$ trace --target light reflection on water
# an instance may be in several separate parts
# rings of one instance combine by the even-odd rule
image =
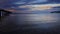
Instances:
[[[20,16],[18,17],[19,18],[19,20],[21,19],[21,21],[41,21],[40,23],[51,23],[51,22],[57,22],[59,20],[60,17],[59,14],[21,14],[21,15],[17,15]],[[19,18],[20,17],[20,18]]]
[[[56,25],[60,25],[59,23],[60,23],[59,19],[60,21],[60,15],[59,17],[60,14],[19,14],[21,15],[17,15],[18,21],[19,23],[17,24],[28,24],[33,25],[38,24],[36,26],[32,26],[33,29],[34,28],[44,28],[55,27]],[[31,27],[27,27],[30,28],[31,28]]]
[[[11,28],[18,26],[18,28],[11,29],[14,30],[15,29],[16,30],[21,28],[25,30],[28,29],[39,29],[37,30],[42,29],[42,30],[45,29],[50,30],[51,28],[54,29],[59,26],[60,26],[60,14],[56,13],[52,13],[48,14],[10,14],[12,15],[7,17],[2,21],[4,22],[2,22],[4,26],[7,25],[13,27]],[[2,30],[3,30],[3,29],[2,28]]]

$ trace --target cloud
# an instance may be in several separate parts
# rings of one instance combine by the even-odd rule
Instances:
[[[38,3],[47,2],[47,0],[37,0],[30,2],[31,3]]]
[[[47,2],[47,0],[23,0],[19,1],[13,4],[27,4],[38,3]]]
[[[14,4],[25,4],[27,2],[17,2]]]
[[[23,4],[24,5],[29,4],[31,4],[38,3],[36,4],[40,3],[38,4],[42,3],[42,5],[45,1],[47,5],[47,2],[52,2],[50,3],[55,2],[60,2],[60,0],[52,0],[54,1],[50,0],[0,0],[0,5],[1,3],[0,8],[8,8],[15,7],[15,8]]]
[[[60,0],[47,0],[50,2],[60,3]]]
[[[37,10],[43,10],[52,9],[50,8],[60,6],[60,4],[44,4],[40,5],[27,5],[17,7],[19,8],[30,8],[28,9],[34,11]]]

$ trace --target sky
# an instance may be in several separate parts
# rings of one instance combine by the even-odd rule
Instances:
[[[53,6],[51,5],[55,5],[56,7],[57,3],[59,7],[60,5],[60,0],[0,0],[0,8],[7,9],[15,9],[20,10],[21,8],[34,9],[35,7],[35,9],[39,9],[44,10],[45,9],[49,9]],[[40,8],[38,8],[39,5]],[[28,5],[28,6],[27,7],[27,5]],[[32,6],[31,7],[31,5],[32,5]],[[42,5],[42,6],[41,7],[41,5]],[[46,5],[48,6],[45,6]],[[25,6],[25,7],[24,8],[24,6]],[[33,7],[34,5],[34,8]]]

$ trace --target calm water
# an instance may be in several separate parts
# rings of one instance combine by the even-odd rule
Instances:
[[[2,25],[1,29],[2,27],[1,31],[6,31],[4,32],[8,31],[6,32],[13,31],[17,31],[15,30],[19,31],[19,30],[23,31],[27,32],[26,31],[31,33],[32,29],[33,31],[33,32],[38,31],[42,32],[40,31],[44,32],[47,31],[45,32],[50,32],[54,31],[55,32],[54,28],[55,30],[56,28],[56,32],[59,32],[60,31],[59,27],[60,29],[60,14],[58,13],[46,13],[44,14],[10,14],[10,16],[7,16],[2,19],[2,23],[1,27]],[[7,29],[8,29],[8,30],[7,31]]]
[[[51,13],[50,14],[17,14],[16,18],[18,22],[17,24],[35,24],[35,25],[37,24],[38,26],[35,26],[35,27],[49,28],[49,27],[52,27],[56,25],[60,25],[60,24],[57,24],[57,23],[60,23],[60,16],[59,16],[60,14],[57,13],[53,13],[53,14]],[[22,23],[19,22],[22,22]],[[47,25],[48,24],[48,25]],[[34,26],[33,27],[34,27]]]

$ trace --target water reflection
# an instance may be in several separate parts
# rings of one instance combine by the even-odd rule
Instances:
[[[19,14],[21,15],[17,15],[18,21],[17,25],[18,23],[19,25],[23,24],[21,25],[28,24],[33,27],[27,27],[29,28],[25,27],[25,29],[36,28],[48,29],[53,28],[58,25],[60,25],[60,20],[59,22],[60,18],[59,20],[60,17],[59,14]]]
[[[18,16],[19,20],[24,21],[40,21],[40,23],[48,23],[57,22],[59,19],[59,15],[57,14],[21,14],[19,19],[19,17]]]
[[[28,30],[33,30],[34,29],[38,31],[48,30],[49,31],[53,29],[53,30],[57,28],[58,27],[59,29],[60,23],[59,19],[60,21],[60,15],[59,17],[60,14],[10,14],[10,16],[7,16],[7,17],[3,19],[2,23],[1,27],[2,25],[1,29],[2,28],[1,30],[5,31],[11,31],[22,30],[26,31],[26,30],[30,31]],[[6,29],[5,30],[5,28],[6,28]],[[7,30],[7,29],[8,29],[9,30]]]

